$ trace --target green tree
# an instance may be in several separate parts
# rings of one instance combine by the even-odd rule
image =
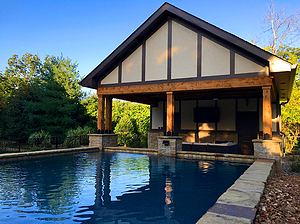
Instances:
[[[42,64],[38,56],[39,55],[33,55],[29,53],[24,53],[26,54],[21,57],[23,58],[18,58],[18,55],[14,55],[10,58],[8,60],[8,67],[6,67],[5,72],[1,74],[1,78],[3,83],[1,85],[1,89],[7,97],[14,90],[23,86],[29,84],[34,80],[40,75],[41,69]]]
[[[87,115],[91,117],[94,123],[98,122],[97,121],[98,111],[98,98],[96,94],[92,94],[90,95],[84,96],[81,100],[81,104],[85,107]]]
[[[292,93],[291,98],[286,106],[282,108],[282,131],[286,137],[287,135],[285,144],[287,153],[291,153],[292,152],[294,147],[299,143],[297,139],[293,136],[299,136],[300,134],[300,104],[299,106],[300,98],[300,86],[298,86],[294,85]]]
[[[25,108],[25,104],[26,100],[31,100],[29,95],[28,94],[29,90],[29,86],[22,86],[19,88],[14,90],[13,92],[13,96],[10,96],[5,104],[5,108],[2,108],[1,113],[1,135],[5,137],[18,138],[23,138],[27,128],[29,124],[28,119],[28,112]],[[25,138],[29,136],[27,133]]]
[[[123,146],[127,146],[131,147],[133,144],[136,138],[136,130],[135,126],[134,121],[129,115],[124,115],[119,121],[116,126],[114,130],[115,133],[118,134],[118,144]]]
[[[119,144],[120,143],[130,147],[147,147],[147,140],[148,132],[150,129],[150,106],[148,105],[138,103],[134,103],[126,101],[115,100],[113,101],[112,116],[112,128],[116,134],[119,134],[119,137],[124,135],[125,131],[131,137],[127,138],[129,139],[121,137],[126,140],[120,140]],[[131,125],[126,126],[125,123],[132,123],[133,127]]]
[[[40,75],[41,69],[42,64],[38,56],[39,55],[34,55],[27,53],[20,58],[15,54],[10,58],[8,60],[8,65],[5,70],[5,72],[0,72],[0,112],[2,108],[6,106],[7,100],[11,95],[12,92],[17,89],[28,85]]]
[[[294,136],[300,136],[300,48],[291,47],[285,46],[281,46],[278,52],[278,56],[294,64],[298,64],[295,80],[291,96],[288,103],[282,109],[282,131],[286,137],[285,142],[285,149],[287,153],[291,153],[294,147],[299,143],[298,139]]]
[[[29,95],[33,96],[30,100],[26,100],[25,104],[25,108],[28,112],[28,117],[30,125],[27,129],[30,133],[41,129],[46,130],[53,136],[63,136],[68,129],[76,127],[82,123],[86,123],[86,117],[84,116],[85,112],[83,107],[78,99],[70,98],[65,88],[60,85],[52,76],[50,72],[42,78],[44,82],[40,83],[36,83],[33,85],[31,87]]]
[[[79,84],[79,73],[77,70],[78,65],[76,62],[74,63],[69,59],[62,56],[61,57],[47,56],[46,55],[45,60],[43,67],[45,72],[52,72],[54,80],[60,85],[64,87],[66,91],[70,98],[74,99],[75,98],[80,99],[83,95],[82,90],[81,92],[81,87]]]
[[[72,64],[70,60],[62,58],[46,56],[44,64],[36,55],[26,54],[20,59],[15,55],[7,61],[9,65],[6,69],[4,73],[1,73],[1,77],[9,87],[1,93],[6,101],[1,114],[1,129],[2,135],[9,137],[27,138],[32,133],[42,129],[48,132],[53,136],[58,136],[63,137],[68,129],[76,127],[80,125],[85,125],[88,120],[86,110],[80,102],[80,98],[83,94],[81,92],[80,87],[77,87],[78,83],[78,73],[76,70],[76,63]]]

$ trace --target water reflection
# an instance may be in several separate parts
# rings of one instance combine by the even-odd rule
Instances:
[[[248,166],[243,164],[221,163],[191,160],[182,160],[171,157],[138,155],[121,153],[102,153],[96,152],[28,160],[13,162],[0,163],[0,223],[38,223],[42,222],[53,223],[180,223],[195,223],[199,218]]]
[[[201,161],[198,162],[199,168],[200,169],[201,169],[203,173],[207,173],[208,172],[211,167],[212,169],[212,165],[213,166],[211,162]]]
[[[110,191],[111,201],[118,201],[117,197],[121,196],[125,193],[138,193],[140,192],[135,190],[149,184],[149,157],[145,155],[140,155],[137,157],[132,157],[131,154],[123,154],[119,153],[114,155],[111,159],[110,164]]]
[[[172,183],[171,178],[167,177],[165,183],[165,201],[166,205],[164,207],[164,215],[167,219],[171,219],[172,217],[173,209],[172,205],[173,199],[172,191],[173,193]]]

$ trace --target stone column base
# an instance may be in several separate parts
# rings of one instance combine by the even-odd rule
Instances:
[[[88,134],[89,138],[89,147],[99,147],[100,150],[102,150],[106,147],[117,147],[118,145],[118,135],[116,134]]]
[[[278,162],[280,162],[280,158],[281,158],[283,154],[282,151],[282,141],[280,140],[266,140],[258,139],[254,139],[252,140],[254,147],[254,154],[255,158],[263,158],[274,159]]]
[[[175,156],[177,152],[178,151],[182,151],[182,137],[176,136],[159,136],[157,137],[158,141],[158,154],[165,155],[171,155]]]
[[[158,143],[157,145],[158,140],[157,137],[160,136],[164,136],[164,133],[163,132],[149,131],[148,134],[148,148],[153,149],[157,149],[158,147]]]

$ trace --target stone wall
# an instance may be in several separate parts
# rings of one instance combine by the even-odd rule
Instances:
[[[254,147],[254,154],[255,158],[263,158],[274,159],[277,161],[279,161],[283,154],[282,151],[282,141],[280,140],[266,140],[258,139],[254,139],[252,140]]]
[[[89,138],[89,147],[99,147],[100,150],[103,150],[104,147],[117,147],[118,145],[117,140],[118,142],[118,135],[116,134],[88,134]]]
[[[182,151],[182,137],[174,136],[160,136],[156,139],[158,139],[158,154],[167,155],[171,155],[175,156],[176,155],[178,151]]]
[[[148,148],[153,149],[158,149],[158,146],[157,141],[158,143],[157,137],[162,136],[164,136],[164,133],[162,132],[149,131],[148,134]]]

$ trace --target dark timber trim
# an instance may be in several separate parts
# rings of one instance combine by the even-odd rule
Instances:
[[[121,84],[122,82],[122,63],[119,64],[118,77],[118,84]]]
[[[202,34],[201,36],[198,32],[197,39],[197,78],[201,78],[201,69],[202,53]]]
[[[171,68],[172,58],[172,51],[171,53],[172,49],[172,21],[170,18],[168,21],[168,36],[167,40],[168,38],[167,45],[168,50],[167,53],[168,51],[167,60],[167,80],[171,80],[171,70],[172,66]]]
[[[145,63],[146,57],[146,44],[147,43],[143,42],[142,47],[142,80],[141,78],[143,84],[145,81],[145,65],[146,61]]]
[[[230,75],[235,75],[235,52],[232,50],[230,50]]]

